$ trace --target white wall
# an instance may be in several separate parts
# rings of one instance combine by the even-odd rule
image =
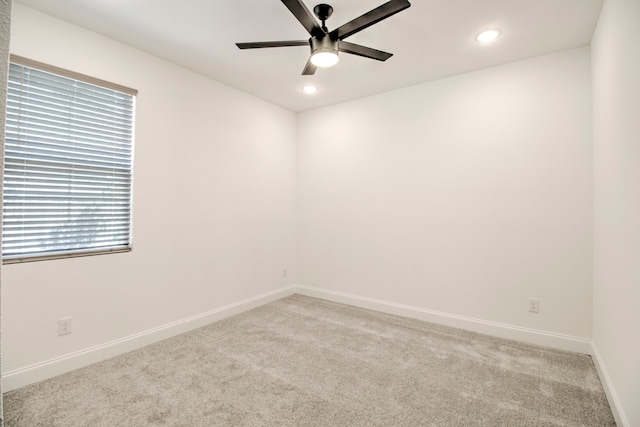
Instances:
[[[134,250],[130,253],[4,266],[2,287],[4,376],[45,362],[198,315],[282,288],[294,278],[295,152],[295,114],[252,97],[138,51],[18,4],[14,4],[11,40],[12,53],[138,89],[136,124],[134,190]],[[57,319],[73,316],[73,334],[61,337],[57,335]],[[290,267],[288,279],[282,277],[282,267]]]
[[[640,2],[636,0],[606,0],[592,44],[593,68],[593,105],[595,201],[594,310],[593,344],[603,369],[606,383],[610,389],[610,396],[620,411],[618,419],[628,426],[640,426],[640,115]]]
[[[491,68],[298,115],[298,282],[305,286],[439,312],[498,324],[590,340],[592,330],[592,163],[589,49],[585,47]],[[540,298],[540,314],[528,313],[528,297]]]

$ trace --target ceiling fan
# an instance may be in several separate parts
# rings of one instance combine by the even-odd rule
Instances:
[[[314,17],[301,0],[281,0],[284,4],[303,26],[312,37],[307,40],[277,41],[261,42],[235,43],[241,49],[247,49],[298,46],[309,46],[311,50],[311,55],[301,75],[313,75],[318,67],[328,67],[334,65],[338,62],[338,51],[381,61],[386,61],[393,54],[360,45],[344,41],[344,39],[411,6],[408,0],[392,0],[331,31],[327,29],[325,22],[333,14],[333,7],[327,4],[319,4],[314,7],[314,13],[321,22],[320,26]]]

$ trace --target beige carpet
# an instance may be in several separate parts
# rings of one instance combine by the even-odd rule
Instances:
[[[4,395],[5,415],[9,426],[279,426],[607,426],[616,425],[590,357],[491,337],[302,296],[295,295],[162,342]]]

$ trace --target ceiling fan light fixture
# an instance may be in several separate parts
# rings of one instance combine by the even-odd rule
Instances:
[[[325,68],[330,67],[336,65],[339,61],[339,57],[337,51],[327,50],[318,50],[312,54],[311,59],[312,64],[318,67]]]
[[[321,38],[313,37],[311,39],[311,49],[312,53],[310,59],[311,63],[317,67],[325,68],[333,66],[337,64],[339,60],[338,51],[338,40],[332,40],[328,35]]]

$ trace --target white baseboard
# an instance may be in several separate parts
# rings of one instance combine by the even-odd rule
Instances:
[[[590,340],[477,319],[440,312],[417,307],[388,302],[329,290],[304,286],[291,286],[279,289],[146,331],[39,363],[4,373],[2,377],[4,392],[9,391],[65,373],[122,354],[194,329],[296,293],[300,294],[378,311],[455,327],[489,335],[580,353],[591,354],[593,349]]]
[[[318,288],[299,285],[296,289],[296,293],[382,312],[440,324],[498,337],[569,351],[587,354],[591,354],[591,341],[587,339],[526,328],[462,316],[411,306],[389,302]]]
[[[2,377],[3,393],[31,384],[125,353],[209,324],[293,294],[298,288],[291,286],[279,289],[234,303],[203,313],[126,337],[36,364],[4,373]]]
[[[631,426],[623,410],[617,394],[614,388],[607,370],[601,360],[600,354],[594,343],[591,344],[592,349],[591,353],[594,364],[602,384],[617,425],[619,427],[629,427]]]

